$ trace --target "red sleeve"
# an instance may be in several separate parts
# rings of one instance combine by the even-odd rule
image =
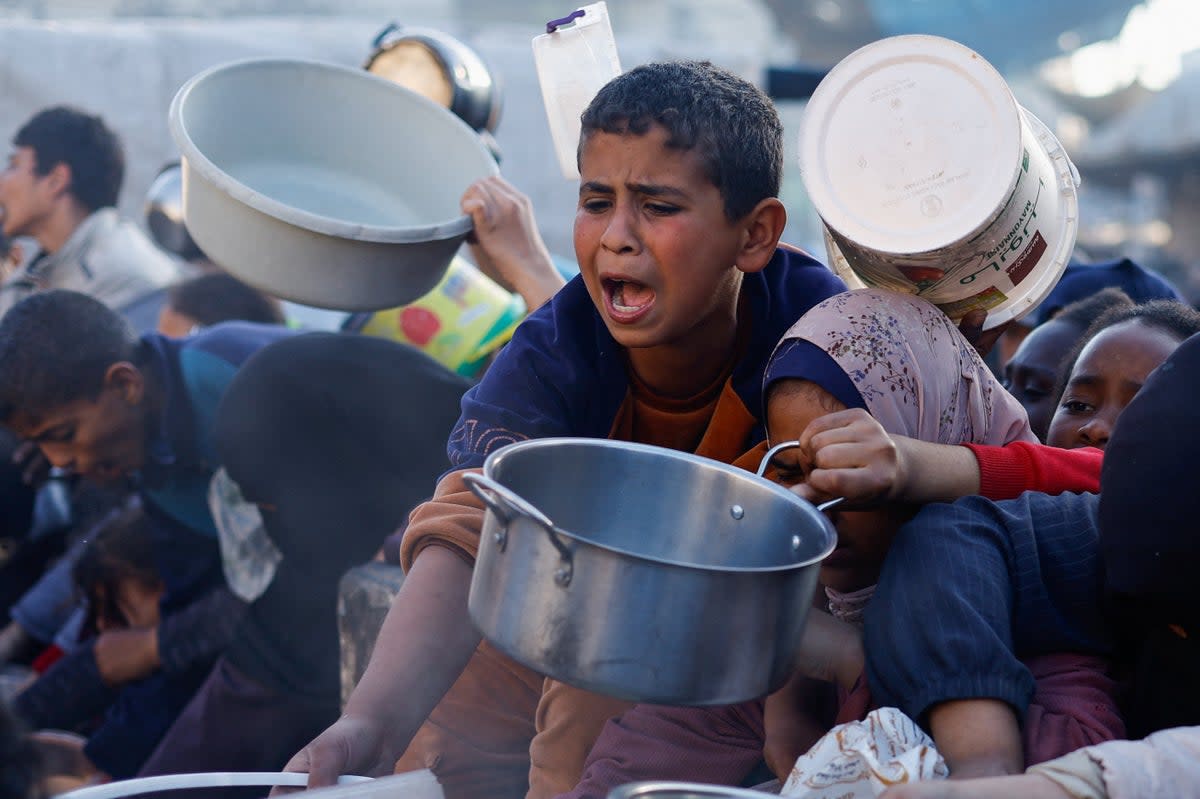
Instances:
[[[1067,450],[1034,443],[1014,442],[1004,446],[966,444],[976,457],[980,470],[980,494],[989,499],[998,500],[1015,498],[1026,491],[1036,491],[1049,494],[1072,492],[1096,493],[1100,490],[1099,481],[1104,452],[1095,448],[1084,448]]]

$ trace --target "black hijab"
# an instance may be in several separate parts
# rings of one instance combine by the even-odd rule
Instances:
[[[273,343],[250,358],[233,380],[222,399],[214,431],[215,446],[224,467],[248,501],[260,504],[267,533],[283,557],[268,589],[251,606],[227,657],[234,665],[261,682],[292,693],[314,695],[335,702],[338,689],[338,649],[336,615],[338,581],[348,568],[369,559],[396,528],[403,525],[411,508],[432,494],[438,476],[449,468],[445,442],[459,414],[459,400],[468,383],[418,350],[386,340],[350,334],[312,333]]]
[[[1099,515],[1106,582],[1125,637],[1135,652],[1135,673],[1127,718],[1130,733],[1139,737],[1162,728],[1200,724],[1200,415],[1195,408],[1200,384],[1200,337],[1189,338],[1152,375],[1120,417],[1107,448],[1102,473]]]

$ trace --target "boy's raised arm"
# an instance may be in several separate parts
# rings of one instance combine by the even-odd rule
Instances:
[[[472,566],[449,549],[429,545],[414,562],[387,615],[366,672],[349,699],[343,717],[302,750],[284,768],[288,771],[308,771],[310,787],[332,785],[340,774],[375,776],[392,773],[395,762],[428,715],[464,669],[481,638],[466,617]]]

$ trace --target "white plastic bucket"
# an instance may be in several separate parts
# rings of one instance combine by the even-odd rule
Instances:
[[[807,107],[800,143],[801,171],[808,193],[825,226],[830,266],[852,286],[868,285],[923,296],[956,320],[976,307],[988,310],[987,329],[1024,316],[1046,297],[1058,280],[1073,250],[1077,231],[1079,176],[1062,147],[1046,127],[1018,104],[998,71],[967,47],[940,37],[913,35],[881,40],[858,50],[839,63],[819,85]]]
[[[304,789],[309,779],[307,773],[279,772],[212,772],[164,775],[131,779],[91,786],[60,794],[53,799],[124,799],[149,793],[202,789],[240,787],[261,787],[265,796],[269,788],[283,786]],[[399,796],[409,799],[444,799],[444,793],[439,782],[430,770],[424,769],[375,779],[358,776],[339,776],[337,785],[305,792],[305,797],[318,797],[322,799],[388,799]]]

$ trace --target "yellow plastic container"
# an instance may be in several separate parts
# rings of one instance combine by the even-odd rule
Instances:
[[[373,312],[358,332],[407,344],[422,350],[451,370],[469,377],[475,376],[489,355],[509,340],[527,311],[520,297],[507,291],[461,257],[455,257],[441,281],[428,293],[409,305]]]

